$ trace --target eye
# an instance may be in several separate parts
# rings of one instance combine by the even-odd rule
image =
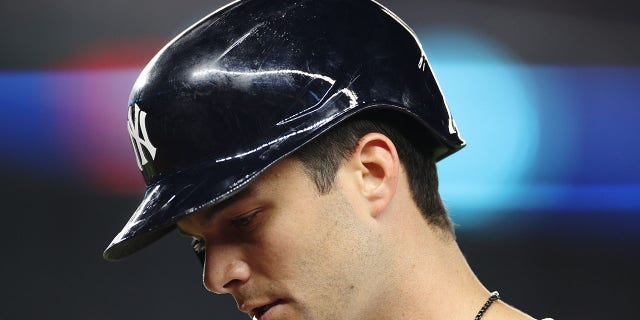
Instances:
[[[241,216],[237,218],[232,219],[231,221],[231,225],[235,228],[241,229],[248,228],[252,223],[258,213],[258,210],[255,210],[250,213]]]
[[[191,245],[193,249],[196,254],[203,254],[205,250],[205,248],[204,241],[200,239],[194,237],[192,240]]]

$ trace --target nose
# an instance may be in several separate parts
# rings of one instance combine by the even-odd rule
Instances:
[[[206,289],[212,292],[220,294],[225,294],[232,293],[249,279],[250,275],[250,267],[244,259],[239,249],[235,247],[227,245],[214,245],[206,247],[205,261],[203,271],[203,283]]]

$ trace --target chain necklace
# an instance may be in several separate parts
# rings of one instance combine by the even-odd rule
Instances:
[[[495,292],[492,292],[489,298],[482,307],[475,317],[474,320],[480,320],[489,307],[491,306],[493,302],[500,299],[500,297],[498,291],[493,291]]]

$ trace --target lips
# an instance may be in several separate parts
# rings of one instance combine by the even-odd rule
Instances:
[[[279,304],[283,303],[283,299],[278,299],[272,303],[264,305],[260,307],[255,308],[252,310],[253,318],[254,319],[260,320],[264,314],[268,312],[270,308]]]

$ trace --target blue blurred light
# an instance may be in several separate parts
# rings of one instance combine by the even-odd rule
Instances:
[[[64,160],[64,152],[56,144],[56,133],[55,112],[48,105],[48,98],[45,91],[46,83],[50,82],[53,75],[49,73],[32,71],[33,72],[0,72],[0,151],[2,163],[5,167],[8,163],[20,162],[23,167],[38,168],[48,166],[50,171],[54,172],[58,168],[65,166]]]
[[[441,192],[455,222],[463,228],[478,228],[486,225],[500,214],[509,213],[509,221],[514,225],[532,223],[547,225],[550,221],[574,221],[579,218],[585,226],[581,212],[627,212],[626,222],[637,225],[640,206],[640,110],[640,68],[633,66],[616,67],[521,65],[499,43],[468,30],[447,29],[425,33],[421,38],[462,135],[468,141],[468,147],[439,163]],[[563,212],[560,216],[539,213],[544,212]],[[623,223],[619,215],[609,223]]]
[[[138,70],[123,69],[107,71],[92,70],[80,71],[48,71],[0,72],[0,155],[0,164],[5,171],[12,172],[18,170],[51,179],[55,179],[64,176],[75,181],[90,180],[99,181],[109,177],[115,180],[124,181],[122,163],[132,164],[126,129],[126,108],[128,92]],[[131,172],[135,172],[133,164]]]
[[[501,209],[512,207],[522,201],[520,189],[527,173],[535,162],[540,136],[539,117],[535,108],[535,96],[531,91],[528,73],[498,44],[483,36],[467,32],[443,30],[422,35],[425,49],[462,135],[469,145],[465,149],[439,163],[441,193],[456,223],[463,225],[478,225],[487,221]]]

